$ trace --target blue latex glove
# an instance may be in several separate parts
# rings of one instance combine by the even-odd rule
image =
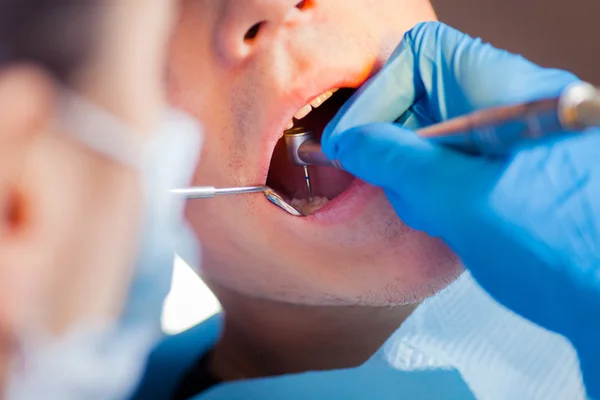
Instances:
[[[350,100],[327,128],[323,136],[323,148],[328,157],[339,160],[348,171],[371,183],[382,187],[401,218],[412,227],[443,238],[461,258],[481,285],[501,303],[527,318],[570,339],[578,351],[589,395],[600,398],[600,166],[600,131],[548,141],[521,149],[506,160],[492,160],[464,155],[422,140],[409,130],[438,122],[483,108],[516,103],[557,95],[577,78],[566,72],[541,68],[520,57],[501,51],[439,23],[424,23],[408,32],[384,69]]]

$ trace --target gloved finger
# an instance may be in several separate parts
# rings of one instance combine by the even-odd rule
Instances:
[[[445,149],[420,139],[415,133],[393,124],[377,123],[358,127],[348,130],[345,134],[331,139],[335,149],[335,156],[347,171],[372,184],[386,188],[394,188],[403,182],[403,190],[409,190],[411,181],[424,177],[432,173],[432,165],[445,156],[453,157],[456,155],[447,155]],[[425,190],[415,186],[415,190]]]
[[[481,189],[477,184],[486,180],[474,179],[478,175],[495,171],[495,165],[484,159],[470,157],[435,145],[421,139],[414,133],[396,125],[379,123],[350,129],[343,134],[331,139],[334,157],[339,160],[345,169],[359,178],[392,192],[402,200],[402,206],[396,209],[403,220],[409,220],[416,213],[419,222],[429,227],[419,226],[416,221],[411,226],[428,231],[435,230],[430,221],[437,219],[447,219],[448,214],[456,215],[461,212],[456,207],[467,209],[475,197],[471,194]]]
[[[542,68],[521,57],[495,48],[441,23],[430,22],[419,24],[405,35],[403,40],[381,71],[361,87],[357,92],[340,110],[324,131],[322,139],[323,149],[331,158],[329,142],[330,138],[354,127],[371,123],[405,121],[407,113],[421,115],[420,121],[438,122],[471,112],[477,109],[523,102],[556,95],[577,78],[568,72]]]

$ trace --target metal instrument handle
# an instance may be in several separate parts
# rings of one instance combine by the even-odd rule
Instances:
[[[239,187],[221,188],[216,188],[212,186],[198,186],[200,187],[195,187],[175,189],[171,190],[171,194],[182,196],[189,200],[196,199],[207,199],[222,195],[234,195],[256,193],[263,193],[270,188],[263,186]]]
[[[204,187],[195,187],[176,189],[171,190],[170,193],[176,195],[185,197],[187,199],[202,199],[213,198],[216,194],[216,187],[206,186]]]

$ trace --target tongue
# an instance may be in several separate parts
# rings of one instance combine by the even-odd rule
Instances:
[[[308,193],[305,181],[303,168],[292,164],[288,159],[285,142],[281,139],[275,147],[267,180],[267,185],[290,199],[304,199],[308,198]],[[331,168],[314,166],[310,166],[309,169],[313,194],[314,197],[324,197],[330,200],[342,193],[350,184],[354,178],[348,173]]]

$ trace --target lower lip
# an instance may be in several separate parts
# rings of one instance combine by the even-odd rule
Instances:
[[[356,178],[345,191],[330,201],[322,208],[315,213],[304,218],[307,222],[318,223],[328,225],[346,222],[357,217],[371,201],[371,200],[379,195],[383,194],[383,190]]]

